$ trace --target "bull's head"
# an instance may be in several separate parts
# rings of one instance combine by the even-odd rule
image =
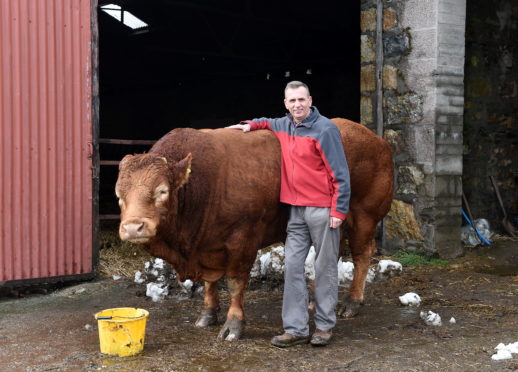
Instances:
[[[121,210],[121,222],[119,230],[120,238],[124,241],[129,241],[139,243],[146,243],[156,236],[158,227],[167,216],[171,203],[172,196],[180,187],[186,183],[189,177],[192,157],[190,153],[180,162],[169,161],[164,157],[151,154],[128,155],[123,158],[119,166],[119,174],[115,190]]]

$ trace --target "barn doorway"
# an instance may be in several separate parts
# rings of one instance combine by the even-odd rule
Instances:
[[[101,161],[99,206],[101,217],[116,219],[119,209],[113,192],[117,174],[117,162],[126,154],[147,151],[150,143],[176,127],[216,128],[259,116],[276,117],[286,114],[282,103],[284,86],[290,80],[301,80],[309,85],[314,103],[325,116],[332,117],[342,116],[359,122],[360,112],[360,2],[313,3],[309,7],[299,2],[261,1],[235,1],[115,0],[100,0],[98,6],[99,46],[100,156]],[[145,141],[137,143],[130,140]]]

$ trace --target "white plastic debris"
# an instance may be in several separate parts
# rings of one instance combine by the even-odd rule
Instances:
[[[473,245],[477,245],[482,243],[482,240],[475,231],[471,225],[464,225],[461,230],[461,240],[464,244]],[[475,227],[482,236],[488,240],[490,240],[494,234],[490,229],[489,223],[486,219],[480,218],[482,219],[475,219],[474,222]]]
[[[84,326],[85,330],[90,331],[93,329],[93,326],[89,324],[87,324]]]
[[[351,262],[343,262],[341,257],[338,262],[338,277],[339,283],[343,284],[351,282],[353,278],[354,272],[354,264]]]
[[[451,317],[449,321],[449,323],[454,324],[456,323],[456,319],[453,317]]]
[[[142,274],[138,269],[135,273],[134,282],[140,284],[144,283],[146,281],[144,280],[146,279],[142,278]]]
[[[271,269],[272,269],[274,273],[282,274],[284,271],[284,247],[280,246],[271,249]]]
[[[271,254],[270,252],[266,252],[266,253],[260,256],[260,272],[261,276],[265,276],[267,272],[267,270],[270,264],[271,260]]]
[[[155,260],[153,266],[154,269],[164,269],[164,260],[163,260],[159,258],[155,258]]]
[[[425,324],[432,326],[440,326],[443,324],[442,323],[440,315],[431,311],[421,311],[420,313],[420,317],[424,320]]]
[[[151,297],[154,302],[160,301],[160,300],[164,299],[167,294],[168,294],[168,290],[167,285],[165,285],[151,282],[147,284],[146,296]]]
[[[308,254],[305,261],[305,274],[308,279],[313,280],[315,279],[315,272],[314,263],[316,255],[316,252],[314,246],[311,246]]]
[[[395,261],[389,260],[380,260],[377,267],[378,275],[377,279],[387,279],[401,274],[402,270],[402,266],[401,263]]]
[[[419,295],[415,293],[411,292],[409,292],[402,296],[399,296],[399,299],[402,305],[409,306],[413,306],[417,307],[420,305],[421,299]]]
[[[121,279],[121,276],[117,275],[114,275],[112,276],[113,280],[117,280]]]
[[[367,272],[366,281],[367,283],[371,283],[375,281],[378,276],[378,273],[377,268],[373,267],[369,267],[368,271]]]
[[[194,284],[191,280],[188,279],[183,282],[179,281],[180,286],[182,287],[183,291],[188,293],[191,292],[192,288]]]
[[[490,357],[494,360],[500,360],[509,359],[513,358],[512,354],[517,354],[518,352],[518,342],[514,342],[516,343],[511,343],[506,345],[502,343],[501,343],[494,348],[497,350],[497,353],[491,356],[493,357]]]

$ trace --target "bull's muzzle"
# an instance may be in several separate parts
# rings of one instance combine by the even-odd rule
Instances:
[[[154,235],[151,231],[146,221],[140,220],[131,220],[129,221],[124,221],[120,223],[119,233],[121,240],[126,241],[137,243],[145,243],[149,241]]]

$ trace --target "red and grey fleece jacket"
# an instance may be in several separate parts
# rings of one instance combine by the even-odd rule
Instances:
[[[273,131],[280,142],[282,156],[280,201],[292,205],[299,206],[330,207],[330,216],[345,220],[349,210],[350,188],[350,181],[349,170],[345,155],[340,132],[335,124],[327,118],[319,114],[317,108],[313,106],[311,114],[301,123],[295,123],[290,114],[282,118],[262,118],[241,122],[250,124],[251,130],[266,129]]]

